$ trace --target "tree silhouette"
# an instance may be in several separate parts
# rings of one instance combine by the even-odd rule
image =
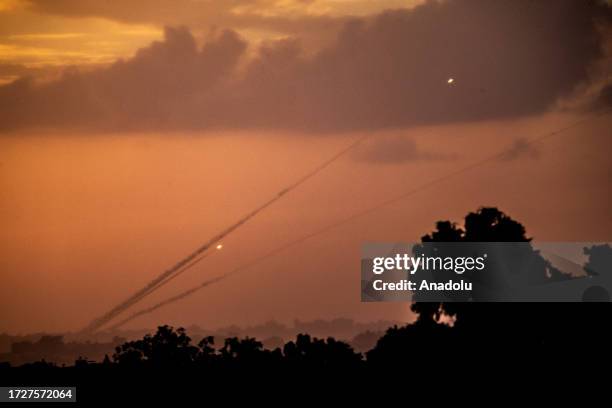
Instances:
[[[334,339],[330,337],[326,340],[314,338],[306,334],[298,334],[297,338],[295,342],[291,341],[286,344],[283,349],[283,353],[286,360],[289,365],[305,368],[322,367],[342,367],[346,368],[359,366],[362,362],[362,358],[361,354],[356,352],[346,343]]]
[[[147,335],[141,340],[131,341],[117,347],[113,358],[117,363],[125,365],[137,365],[144,362],[154,366],[189,366],[196,358],[199,352],[199,348],[191,345],[191,340],[183,328],[179,328],[175,331],[172,327],[165,325],[158,328],[157,332],[153,336]]]
[[[169,326],[160,326],[155,335],[145,335],[143,339],[127,342],[117,348],[112,360],[121,367],[199,367],[217,369],[233,369],[283,367],[306,369],[330,367],[356,367],[362,364],[362,355],[354,351],[347,343],[330,338],[325,340],[314,338],[306,334],[299,334],[296,339],[285,344],[282,349],[266,350],[260,341],[249,337],[242,339],[236,337],[226,338],[221,348],[215,349],[213,336],[204,337],[196,346],[191,345],[191,340],[182,328],[175,330]]]
[[[481,208],[475,212],[470,212],[465,218],[463,228],[448,221],[441,221],[436,224],[436,230],[422,237],[422,242],[430,243],[443,242],[530,242],[531,238],[527,237],[524,226],[496,208]],[[412,310],[419,314],[419,320],[433,320],[438,321],[444,316],[456,318],[456,325],[458,329],[468,325],[473,330],[485,326],[491,327],[500,322],[500,326],[507,327],[518,314],[513,312],[504,313],[510,309],[502,303],[488,303],[484,305],[475,305],[468,302],[437,302],[427,303],[419,302],[417,297],[417,302],[412,305]],[[528,284],[538,284],[553,280],[569,279],[569,276],[555,268],[536,251],[529,246],[521,245],[512,250],[518,253],[512,259],[531,259],[529,266]],[[510,269],[524,268],[526,266],[515,263],[511,259],[505,261]],[[487,300],[478,298],[479,294],[475,291],[473,300]]]
[[[612,265],[612,247],[608,244],[603,244],[599,245],[595,245],[589,248],[589,247],[583,249],[584,254],[589,256],[584,268],[587,273],[592,276],[597,276],[606,273],[612,273],[611,267]]]
[[[418,316],[416,323],[402,328],[391,328],[377,343],[376,347],[367,354],[368,362],[375,363],[415,358],[413,350],[450,350],[457,346],[496,353],[522,353],[540,349],[544,346],[561,349],[568,347],[579,347],[586,344],[603,344],[610,340],[609,327],[603,323],[609,320],[610,304],[592,306],[572,303],[531,303],[475,302],[470,301],[454,302],[432,302],[422,301],[417,297],[411,308]],[[437,221],[435,230],[421,238],[423,243],[454,242],[530,242],[524,226],[496,208],[481,208],[466,216],[462,227],[449,221]],[[520,257],[531,257],[528,284],[539,284],[570,279],[567,275],[555,268],[530,246],[520,245]],[[585,267],[593,274],[610,270],[612,252],[609,246],[603,245],[584,249],[590,257]],[[445,324],[447,320],[453,322],[452,330]],[[518,266],[511,263],[510,268]]]

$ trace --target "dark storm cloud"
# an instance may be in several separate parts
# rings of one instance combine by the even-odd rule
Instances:
[[[510,1],[467,0],[461,1],[429,2],[413,9],[389,11],[372,18],[355,19],[345,24],[335,43],[311,57],[304,57],[297,39],[266,44],[242,71],[237,69],[246,52],[246,42],[232,31],[216,32],[200,50],[187,28],[166,29],[165,40],[142,50],[133,58],[91,73],[71,72],[55,83],[40,85],[24,80],[0,88],[0,126],[5,129],[35,126],[47,126],[118,130],[236,128],[286,129],[312,131],[339,131],[376,129],[426,124],[514,117],[546,111],[559,97],[569,95],[577,85],[589,80],[589,68],[603,53],[603,38],[597,25],[611,25],[610,8],[597,2],[572,0]]]
[[[222,103],[226,83],[246,48],[246,43],[232,31],[224,31],[217,34],[198,51],[194,38],[186,28],[167,28],[163,42],[156,42],[147,48],[140,50],[135,57],[127,61],[119,61],[108,68],[86,73],[73,70],[66,73],[61,80],[36,86],[31,79],[24,79],[0,88],[1,122],[0,126],[6,129],[31,126],[41,126],[107,129],[130,129],[183,128],[222,122],[223,112],[215,108],[215,103]]]

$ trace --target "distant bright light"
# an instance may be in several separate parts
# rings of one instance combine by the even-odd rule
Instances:
[[[452,84],[454,82],[454,78],[449,78],[447,81],[448,84]]]
[[[223,248],[223,245],[222,244],[218,244],[216,247],[217,250],[219,250]]]

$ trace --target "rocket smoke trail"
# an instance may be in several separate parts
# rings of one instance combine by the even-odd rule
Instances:
[[[172,275],[166,278],[160,282],[156,285],[152,287],[147,291],[142,293],[138,296],[134,296],[132,304],[133,304],[139,301],[150,294],[154,291],[162,287],[196,265],[210,254],[206,253],[187,264],[178,270]]]
[[[117,328],[139,316],[150,313],[162,307],[180,300],[191,295],[199,290],[252,267],[268,258],[272,257],[301,243],[373,212],[381,208],[399,201],[459,175],[466,173],[479,167],[503,158],[514,148],[511,146],[495,154],[474,162],[446,175],[442,176],[392,197],[364,210],[355,213],[278,247],[266,253],[239,267],[216,278],[205,281],[200,284],[173,297],[165,300],[149,308],[141,310],[112,327]],[[590,118],[579,120],[552,132],[528,140],[527,144],[536,144],[601,116],[612,113],[611,109],[605,109]],[[360,143],[363,139],[356,141]]]
[[[324,232],[330,228],[325,228],[325,231],[319,230],[313,233],[304,236],[272,250],[252,260],[251,261],[215,278],[209,279],[192,288],[164,300],[151,307],[143,309],[131,315],[125,319],[108,328],[112,330],[120,327],[132,320],[143,315],[151,313],[160,308],[167,305],[183,299],[208,286],[219,282],[228,278],[231,276],[248,269],[265,260],[293,247],[311,238]],[[195,265],[195,261],[190,267]]]
[[[350,144],[287,187],[283,189],[270,199],[215,236],[154,279],[141,289],[103,315],[95,319],[81,331],[85,333],[94,332],[112,320],[118,315],[156,290],[160,287],[175,274],[213,246],[268,207],[299,186],[323,170],[331,164],[357,146],[371,135],[367,134],[354,141]]]
[[[154,291],[162,282],[170,277],[206,251],[212,246],[216,244],[222,239],[238,228],[280,198],[287,190],[269,200],[221,232],[170,268],[151,281],[144,287],[130,297],[113,308],[109,312],[94,320],[82,331],[86,333],[95,331],[101,327],[123,311]]]
[[[151,313],[157,309],[180,300],[205,287],[215,283],[227,277],[223,275],[218,277],[207,280],[203,282],[197,286],[192,288],[177,295],[169,298],[158,303],[150,307],[146,308],[134,313],[126,318],[113,325],[109,327],[109,330],[113,330],[122,326],[132,320],[138,317],[146,314]]]

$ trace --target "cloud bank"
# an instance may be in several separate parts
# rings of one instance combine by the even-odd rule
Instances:
[[[200,48],[188,28],[166,28],[164,40],[141,50],[132,58],[92,72],[69,71],[60,80],[44,84],[25,78],[0,88],[0,130],[40,127],[110,130],[282,129],[315,132],[369,130],[417,125],[515,117],[543,112],[561,97],[569,95],[579,85],[589,81],[589,68],[603,56],[605,38],[599,28],[612,25],[610,6],[594,1],[563,0],[521,1],[456,0],[452,1],[431,1],[409,10],[391,10],[374,17],[354,18],[345,24],[334,43],[312,56],[305,56],[296,38],[263,44],[253,59],[247,60],[248,43],[232,30],[215,31]]]

